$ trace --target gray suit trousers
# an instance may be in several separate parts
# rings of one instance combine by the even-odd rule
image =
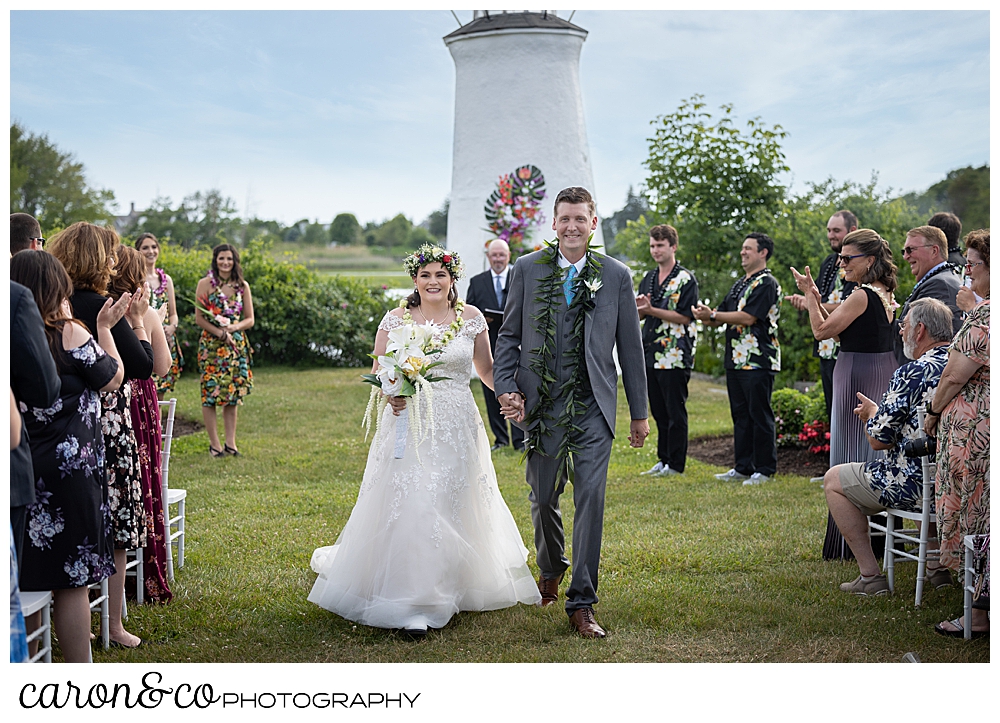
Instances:
[[[543,577],[553,579],[560,577],[570,565],[565,553],[565,541],[559,499],[568,481],[572,482],[575,509],[572,534],[573,567],[571,584],[566,591],[566,610],[570,615],[579,608],[592,607],[597,603],[598,573],[603,527],[603,517],[608,466],[614,438],[597,404],[591,404],[579,425],[585,430],[579,439],[580,451],[572,456],[573,466],[572,480],[568,480],[565,473],[558,475],[555,453],[562,430],[557,428],[542,441],[547,454],[533,453],[526,463],[526,479],[531,489],[530,496],[537,564]]]

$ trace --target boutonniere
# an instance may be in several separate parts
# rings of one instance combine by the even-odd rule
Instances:
[[[596,294],[602,287],[603,283],[600,277],[595,278],[591,279],[585,281],[585,285],[590,293],[592,299]]]

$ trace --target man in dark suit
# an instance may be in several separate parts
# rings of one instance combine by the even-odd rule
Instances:
[[[467,303],[480,309],[486,318],[491,351],[495,354],[498,333],[503,320],[501,315],[491,314],[490,310],[503,311],[506,303],[510,266],[509,267],[510,253],[508,243],[497,238],[488,245],[487,253],[490,269],[471,277],[466,299]],[[524,431],[512,424],[512,431],[508,435],[508,422],[501,413],[500,405],[494,392],[482,383],[486,403],[489,423],[495,437],[494,451],[507,446],[512,442],[515,449],[522,450],[524,443]]]
[[[957,305],[956,297],[961,284],[960,270],[948,263],[947,237],[941,229],[928,225],[909,230],[903,246],[903,255],[917,281],[910,295],[905,301],[893,326],[894,349],[897,361],[900,366],[909,362],[904,352],[899,330],[899,319],[905,318],[911,304],[920,298],[933,298],[945,303],[953,313],[953,328],[956,334],[963,322],[963,313]]]
[[[616,422],[618,376],[612,351],[616,347],[631,418],[629,440],[632,447],[642,447],[649,432],[645,367],[638,313],[630,272],[621,262],[590,249],[588,238],[598,226],[594,200],[586,188],[572,187],[560,191],[555,200],[553,226],[559,243],[519,258],[513,268],[504,319],[498,338],[494,369],[495,392],[505,415],[525,428],[528,453],[526,476],[529,488],[537,563],[541,573],[538,584],[543,606],[557,602],[559,584],[570,563],[566,555],[559,498],[572,474],[574,504],[572,581],[566,592],[566,609],[572,627],[585,638],[604,638],[605,632],[593,617],[597,594],[606,482]]]

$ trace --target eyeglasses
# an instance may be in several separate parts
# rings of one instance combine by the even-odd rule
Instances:
[[[986,264],[984,261],[976,262],[967,261],[964,266],[970,271],[977,266]]]
[[[29,238],[29,241],[38,241],[39,243],[39,247],[44,247],[46,240],[44,237],[32,237],[34,238]]]
[[[911,254],[916,250],[922,248],[929,248],[931,245],[923,245],[919,246],[904,246],[902,250],[903,257],[905,257]]]
[[[838,258],[840,264],[845,266],[849,264],[852,259],[868,256],[868,254],[857,254],[855,255],[839,255]]]

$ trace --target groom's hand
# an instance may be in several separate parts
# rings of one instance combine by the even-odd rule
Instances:
[[[524,396],[519,392],[501,394],[498,398],[501,408],[501,412],[504,418],[517,422],[522,422],[524,418]]]
[[[648,421],[648,419],[632,419],[630,425],[629,441],[632,448],[639,448],[643,447],[644,441],[649,435],[650,431]]]

